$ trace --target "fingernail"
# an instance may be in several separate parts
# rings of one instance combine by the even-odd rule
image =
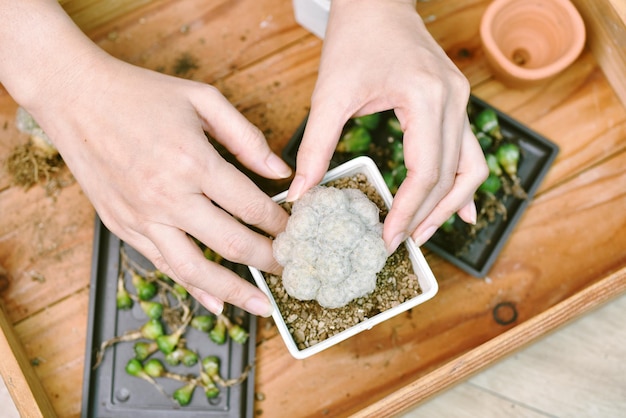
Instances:
[[[469,224],[475,225],[477,220],[477,209],[474,200],[472,200],[461,208],[459,209],[457,213],[461,219],[465,222]]]
[[[388,248],[388,254],[390,255],[394,252],[395,252],[398,247],[406,240],[407,236],[404,232],[397,234],[392,240]]]
[[[302,189],[304,188],[305,182],[304,177],[300,175],[296,175],[290,186],[286,200],[288,202],[292,202],[298,199],[302,193]]]
[[[204,293],[199,295],[201,304],[208,310],[217,316],[223,312],[224,304],[220,299],[208,294]]]
[[[473,199],[469,205],[468,221],[473,225],[475,225],[477,221],[477,210],[475,202]]]
[[[256,297],[252,297],[245,302],[244,309],[252,314],[264,317],[268,317],[272,315],[273,308],[270,302],[266,299]]]
[[[290,176],[292,171],[290,167],[279,157],[275,154],[271,153],[267,159],[266,164],[275,174],[281,178],[286,178]]]
[[[417,245],[420,246],[426,242],[435,233],[437,229],[437,227],[433,226],[431,226],[427,228],[420,234],[414,240]]]

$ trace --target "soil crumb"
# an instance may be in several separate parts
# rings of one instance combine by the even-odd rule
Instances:
[[[44,187],[48,196],[55,196],[61,188],[74,183],[74,179],[59,153],[46,134],[31,115],[23,107],[18,107],[16,114],[16,126],[19,131],[29,135],[29,139],[27,143],[15,147],[5,162],[7,170],[12,179],[12,184],[28,189],[40,182]]]
[[[197,59],[187,52],[185,52],[176,60],[173,69],[175,75],[180,76],[186,76],[189,72],[200,68],[197,62]]]
[[[47,188],[54,184],[54,188],[58,187],[62,187],[65,182],[60,179],[64,176],[64,162],[59,154],[51,155],[43,151],[30,141],[25,144],[16,146],[6,161],[6,167],[13,180],[14,184],[24,188],[28,189],[36,184],[41,183]]]

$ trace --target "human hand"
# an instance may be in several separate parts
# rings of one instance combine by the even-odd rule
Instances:
[[[262,270],[276,273],[280,270],[272,255],[271,241],[243,225],[248,223],[274,236],[283,229],[288,215],[237,169],[222,159],[206,138],[203,129],[216,138],[246,166],[264,176],[274,178],[289,176],[290,170],[269,148],[261,133],[253,126],[214,88],[148,71],[120,62],[107,63],[114,77],[97,77],[87,83],[74,79],[74,88],[64,90],[56,103],[68,103],[71,99],[73,112],[49,106],[34,109],[35,117],[57,146],[71,170],[94,205],[104,224],[121,239],[145,255],[159,269],[187,288],[191,294],[211,311],[220,313],[223,300],[237,305],[254,314],[268,316],[271,309],[266,297],[259,290],[224,267],[206,260],[197,246],[186,234],[193,236],[227,259],[254,266]]]
[[[322,53],[318,79],[314,90],[309,117],[297,158],[296,173],[288,194],[288,200],[295,200],[305,191],[319,182],[326,171],[344,125],[349,118],[394,109],[404,132],[404,148],[407,176],[399,188],[385,222],[383,236],[389,252],[394,251],[410,234],[420,246],[456,211],[465,222],[476,223],[476,211],[472,195],[488,174],[483,153],[471,130],[466,109],[469,96],[469,83],[431,36],[416,11],[414,1],[360,0],[333,0]]]
[[[107,227],[121,239],[142,253],[159,269],[185,287],[197,300],[214,313],[221,312],[224,300],[257,315],[269,316],[272,309],[267,297],[257,288],[226,268],[207,260],[190,235],[230,261],[248,264],[268,272],[279,273],[280,268],[273,258],[271,240],[247,227],[251,225],[273,236],[284,229],[288,215],[247,177],[223,159],[206,138],[205,131],[227,148],[243,164],[260,175],[271,178],[281,178],[290,176],[290,168],[271,151],[260,131],[251,124],[213,87],[136,67],[109,56],[82,35],[62,12],[56,1],[45,3],[47,12],[26,9],[35,3],[14,3],[9,12],[22,8],[25,15],[41,20],[29,29],[12,27],[12,31],[0,32],[0,40],[10,39],[18,28],[20,35],[4,45],[19,46],[27,35],[34,56],[27,56],[26,49],[14,52],[12,60],[5,60],[0,68],[0,78],[17,101],[28,110],[52,140]],[[19,25],[20,19],[9,19],[7,25]]]

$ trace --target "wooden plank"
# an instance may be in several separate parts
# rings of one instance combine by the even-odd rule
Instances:
[[[35,186],[27,192],[18,187],[12,187],[0,193],[0,211],[2,218],[0,225],[0,245],[2,245],[2,264],[11,272],[12,280],[9,287],[2,295],[11,321],[15,323],[51,305],[88,286],[90,274],[90,259],[91,255],[94,219],[94,210],[78,185],[78,183],[63,189],[57,197],[49,197],[41,186]]]
[[[34,369],[46,392],[55,411],[62,417],[76,417],[80,415],[82,396],[82,388],[85,352],[85,339],[87,327],[87,314],[89,299],[89,289],[83,289],[62,300],[31,316],[15,325],[15,331],[22,343],[28,359],[36,364]]]
[[[430,33],[469,80],[473,86],[492,77],[485,59],[479,34],[480,19],[490,1],[480,0],[450,0],[443,2],[417,2],[417,11],[425,22]]]
[[[626,80],[623,75],[626,67],[626,4],[621,0],[572,0],[573,4],[577,7],[585,23],[587,31],[587,42],[610,83],[625,107],[626,105]]]
[[[161,72],[199,81],[210,83],[262,59],[309,34],[295,22],[290,2],[271,0],[234,2],[227,0],[206,1],[189,0],[177,2],[159,2],[135,13],[116,20],[87,33],[97,44],[114,56],[133,64]],[[183,56],[190,58],[196,67],[183,72],[175,68]]]
[[[622,319],[626,314],[626,292],[595,310],[553,332],[541,337],[538,341],[480,372],[475,376],[420,404],[398,418],[410,418],[452,416],[458,418],[491,417],[523,418],[530,417],[601,416],[623,416],[626,393],[626,364],[622,361],[626,355],[626,332]]]
[[[155,0],[110,0],[106,1],[94,0],[59,0],[59,2],[80,28],[86,31],[93,30],[104,24],[128,14],[147,4]]]
[[[474,374],[489,365],[512,353],[572,320],[591,311],[626,292],[626,268],[622,268],[609,275],[604,279],[585,289],[511,330],[495,338],[471,351],[456,358],[447,364],[407,385],[384,399],[360,411],[355,417],[372,417],[391,416],[419,403],[446,388]]]
[[[31,365],[29,358],[26,354],[20,340],[4,312],[4,308],[0,304],[0,358],[0,373],[21,416],[35,418],[39,417],[46,418],[55,418],[56,414],[49,400],[42,384]]]
[[[618,417],[623,415],[626,396],[626,364],[622,361],[626,356],[626,331],[622,319],[626,313],[626,293],[616,299],[557,331],[541,338],[538,342],[497,364],[469,380],[470,385],[489,393],[496,393],[502,398],[514,401],[516,405],[530,405],[544,416],[563,417],[578,417],[589,416]]]
[[[590,50],[584,49],[579,58],[555,78],[540,85],[523,89],[510,89],[496,79],[490,79],[485,82],[473,85],[473,92],[494,106],[508,114],[513,116],[525,125],[530,125],[538,119],[550,113],[579,92],[583,88],[587,87],[587,82],[594,82],[603,87],[607,84],[609,96],[614,93],[604,78],[598,65]],[[590,94],[587,89],[586,94]]]

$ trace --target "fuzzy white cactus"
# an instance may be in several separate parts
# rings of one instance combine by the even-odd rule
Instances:
[[[376,285],[376,274],[384,267],[387,257],[386,247],[382,238],[382,225],[379,219],[379,209],[364,193],[356,189],[340,189],[332,187],[316,186],[294,203],[291,216],[285,231],[276,237],[273,248],[275,258],[284,268],[282,279],[285,289],[289,295],[300,300],[316,300],[322,306],[328,308],[336,308],[344,306],[353,299],[364,296],[373,291]]]

